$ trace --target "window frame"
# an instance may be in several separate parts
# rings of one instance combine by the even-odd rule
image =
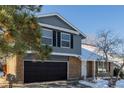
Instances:
[[[42,38],[46,38],[51,39],[51,44],[46,44],[42,43],[42,45],[46,45],[53,46],[53,30],[45,28],[42,28],[42,31],[46,30],[44,31],[50,31],[52,33],[52,37],[43,36],[43,35],[42,33]]]
[[[97,71],[98,69],[98,73],[104,72],[105,74],[106,72],[106,66],[105,62],[98,62],[97,65],[98,63],[97,67],[98,65]],[[102,67],[99,66],[102,65]]]
[[[61,48],[70,48],[71,46],[71,34],[63,32],[61,32]],[[66,40],[62,39],[62,35],[64,35],[62,34],[69,35],[69,40]],[[62,45],[62,41],[69,42],[69,47],[63,46]]]

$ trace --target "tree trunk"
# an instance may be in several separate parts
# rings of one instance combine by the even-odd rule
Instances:
[[[108,69],[108,57],[107,53],[105,53],[106,59],[105,57],[106,69],[106,76],[110,75],[110,73]]]

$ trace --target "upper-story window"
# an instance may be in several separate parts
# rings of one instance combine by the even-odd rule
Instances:
[[[53,31],[52,30],[43,28],[42,31],[42,42],[43,44],[52,46],[53,36],[53,32],[52,34]]]
[[[70,48],[70,34],[66,33],[63,33],[62,31],[61,36],[61,47],[68,48]]]

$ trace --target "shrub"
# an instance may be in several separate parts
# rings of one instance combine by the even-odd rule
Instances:
[[[119,71],[119,68],[115,68],[114,71],[114,76],[118,77],[117,76]],[[120,76],[121,79],[124,79],[124,71],[121,71],[119,76]]]

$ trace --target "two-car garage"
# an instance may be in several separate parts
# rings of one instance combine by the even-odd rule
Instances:
[[[42,62],[37,58],[35,58],[30,55],[28,57],[24,58],[23,59],[18,56],[11,57],[7,59],[7,73],[10,73],[15,75],[16,77],[16,82],[19,83],[26,83],[39,82],[50,81],[65,80],[80,79],[81,75],[81,62],[78,58],[74,57],[62,56],[53,56],[48,59],[50,60],[44,60],[44,62]]]
[[[67,80],[67,62],[48,62],[32,61],[24,61],[24,83],[39,82],[48,81],[63,80]]]

